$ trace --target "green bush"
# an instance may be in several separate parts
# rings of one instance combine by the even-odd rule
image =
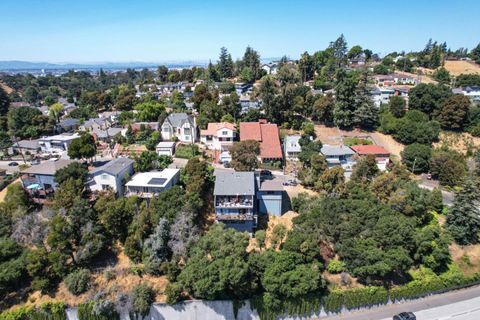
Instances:
[[[327,269],[328,272],[333,274],[337,274],[342,272],[345,271],[345,267],[346,269],[344,262],[341,261],[336,259],[331,259],[328,264]]]
[[[137,314],[143,316],[147,315],[149,313],[151,305],[154,302],[155,294],[154,290],[146,284],[139,284],[133,289],[132,293],[133,311]]]
[[[86,269],[80,269],[73,272],[68,275],[65,279],[65,284],[68,290],[74,295],[78,295],[88,290],[90,286],[91,276],[90,271]]]
[[[30,306],[26,307],[22,307],[12,310],[4,312],[0,314],[0,320],[67,320],[65,309],[66,305],[62,302],[49,303],[51,302],[42,304],[40,307],[34,307]]]
[[[113,303],[107,300],[102,300],[94,302],[92,301],[78,305],[78,320],[116,320],[120,319],[119,314],[115,311]]]

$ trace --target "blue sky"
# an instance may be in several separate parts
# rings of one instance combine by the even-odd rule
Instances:
[[[284,54],[294,58],[306,50],[312,52],[324,48],[342,32],[350,45],[359,44],[376,52],[383,53],[395,50],[416,50],[421,49],[429,38],[447,43],[452,48],[464,47],[473,48],[480,40],[480,0],[448,1],[441,0],[361,1],[306,0],[276,1],[262,0],[225,1],[153,0],[6,0],[0,2],[0,60],[18,60],[60,62],[113,62],[142,61],[149,62],[217,59],[220,47],[226,46],[235,58],[240,57],[248,44],[259,51],[262,57],[278,57]]]

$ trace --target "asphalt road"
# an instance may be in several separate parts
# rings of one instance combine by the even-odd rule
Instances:
[[[476,320],[480,319],[480,286],[476,286],[470,288],[448,292],[443,294],[434,295],[420,299],[382,306],[363,311],[346,312],[341,315],[323,317],[317,318],[323,320],[391,320],[393,315],[407,311],[414,312],[418,320],[445,320],[449,319],[456,320]]]

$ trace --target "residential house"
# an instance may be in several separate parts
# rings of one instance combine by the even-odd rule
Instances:
[[[163,140],[172,140],[176,137],[180,142],[187,143],[194,143],[197,139],[197,129],[196,125],[195,118],[185,113],[171,113],[164,121],[162,125],[162,129],[161,134]]]
[[[62,104],[63,106],[63,114],[66,115],[70,114],[71,112],[77,108],[79,108],[72,102],[68,102],[67,98],[61,97],[58,99],[58,103]]]
[[[408,74],[399,73],[396,73],[392,75],[392,76],[396,85],[416,85],[420,82],[413,76]]]
[[[66,151],[68,151],[68,147],[71,142],[75,139],[80,137],[78,133],[70,134],[65,133],[53,136],[43,137],[39,139],[39,144],[42,152],[51,153],[60,153]]]
[[[462,94],[468,97],[469,97],[472,102],[480,102],[480,86],[469,86],[461,88],[456,88],[451,91],[455,94]]]
[[[21,171],[21,180],[23,187],[33,195],[46,195],[53,192],[57,189],[58,185],[54,178],[55,173],[60,169],[64,168],[75,161],[60,159],[55,161],[49,160],[22,170]]]
[[[41,149],[38,138],[33,140],[21,140],[13,143],[11,148],[12,152],[20,154],[29,154],[33,155],[38,154],[41,150]]]
[[[276,124],[267,123],[267,122],[263,120],[258,122],[240,122],[240,141],[253,140],[260,142],[260,155],[259,157],[262,162],[275,161],[282,161],[283,159],[282,149],[279,134],[279,130]]]
[[[259,214],[278,216],[281,216],[284,212],[283,199],[284,201],[284,188],[281,179],[277,178],[266,178],[259,175],[257,178],[257,183],[256,198],[258,202],[258,210]]]
[[[200,131],[200,141],[205,144],[208,149],[218,151],[218,161],[222,163],[231,161],[231,156],[229,150],[232,146],[235,139],[237,135],[235,125],[227,122],[220,123],[209,123],[207,129]]]
[[[395,85],[395,80],[393,76],[389,75],[376,75],[374,76],[375,84],[379,87],[389,87]]]
[[[301,151],[301,147],[299,141],[301,137],[301,135],[290,135],[285,137],[284,142],[284,153],[286,160],[291,161],[299,161],[298,157]]]
[[[370,91],[370,94],[374,103],[377,108],[380,108],[381,106],[389,103],[391,97],[395,95],[395,91],[393,88],[387,87],[379,87]]]
[[[96,129],[96,128],[92,129],[91,133],[95,140],[96,141],[107,143],[110,142],[112,138],[122,133],[124,130],[123,128],[115,127],[108,128],[108,127],[104,130],[100,129]]]
[[[347,146],[341,145],[323,145],[320,152],[326,158],[327,164],[329,168],[337,166],[341,166],[346,172],[352,171],[352,168],[356,161],[355,161],[354,157],[355,153],[352,149]]]
[[[260,107],[261,103],[261,101],[257,99],[253,100],[252,101],[250,95],[241,95],[239,99],[239,104],[240,102],[241,109],[240,113],[243,114],[247,113],[250,109],[257,109]]]
[[[275,75],[278,71],[278,64],[273,62],[271,62],[267,64],[264,64],[260,67],[268,74]]]
[[[118,118],[121,113],[120,111],[106,111],[100,114],[99,113],[99,117],[103,119],[107,119],[110,123],[117,123]]]
[[[67,118],[60,120],[58,124],[56,124],[55,129],[58,133],[72,132],[78,129],[79,127],[80,122],[78,119],[70,118]]]
[[[134,195],[143,198],[151,198],[168,189],[175,185],[179,181],[180,173],[180,169],[170,169],[168,168],[161,171],[147,172],[138,173],[133,176],[131,180],[126,183],[127,195],[130,196]]]
[[[84,131],[92,132],[94,130],[104,130],[112,126],[113,122],[106,118],[91,118],[89,119],[79,126],[79,130]]]
[[[89,174],[89,180],[87,184],[91,191],[100,191],[110,189],[120,196],[124,194],[124,184],[127,177],[132,175],[134,171],[134,160],[127,158],[116,158],[99,167],[92,170]]]
[[[227,227],[231,227],[241,232],[248,232],[252,234],[257,225],[256,202],[255,194],[256,184],[254,172],[236,172],[221,172],[216,174],[214,193],[214,202],[216,217],[216,221],[224,223]]]
[[[252,84],[246,83],[235,83],[235,90],[238,96],[240,96],[244,94],[253,88]]]
[[[175,152],[176,143],[172,141],[162,141],[158,143],[156,147],[156,153],[159,155],[163,155],[172,156],[176,153]]]
[[[390,153],[382,147],[381,147],[377,145],[357,145],[355,146],[351,146],[351,149],[359,156],[361,156],[374,155],[377,163],[378,168],[382,171],[385,171],[389,162]]]

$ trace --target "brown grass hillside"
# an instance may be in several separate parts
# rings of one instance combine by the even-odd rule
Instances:
[[[480,74],[480,65],[470,61],[445,61],[445,63],[444,67],[449,71],[451,75],[457,76],[461,74]]]

